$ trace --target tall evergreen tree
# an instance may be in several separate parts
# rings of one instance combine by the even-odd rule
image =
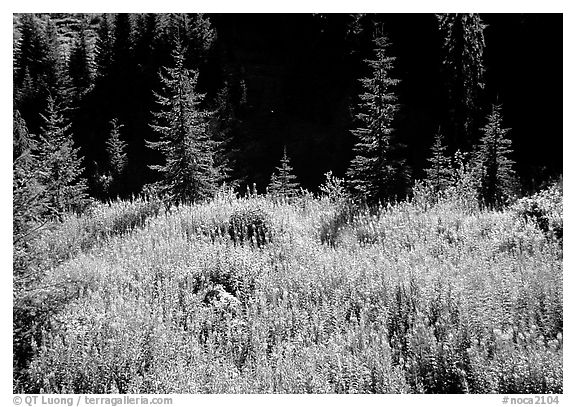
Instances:
[[[214,139],[217,143],[215,154],[216,161],[222,165],[222,174],[226,182],[231,183],[240,181],[236,176],[238,173],[240,150],[238,143],[238,137],[240,130],[240,120],[234,107],[229,86],[226,84],[218,93],[216,99],[216,108],[211,125],[211,129]]]
[[[155,49],[157,45],[155,41],[155,35],[158,18],[156,14],[150,13],[136,15],[135,18],[132,43],[134,58],[138,67],[139,72],[145,75],[156,73],[158,69],[157,68],[155,59]]]
[[[31,229],[38,224],[46,213],[48,203],[46,199],[45,188],[40,182],[41,164],[38,160],[35,151],[37,147],[36,142],[29,133],[27,127],[18,110],[14,110],[13,117],[13,237],[15,245],[15,251],[26,250],[23,244]],[[15,261],[23,253],[15,253]]]
[[[98,79],[106,78],[110,73],[112,57],[113,36],[110,18],[109,14],[102,14],[98,27],[95,45],[95,55],[96,77]]]
[[[18,28],[19,34],[19,39],[15,44],[14,50],[15,70],[14,81],[17,87],[22,87],[26,73],[31,77],[37,78],[42,73],[42,62],[46,57],[46,48],[45,39],[38,18],[33,14],[23,14],[18,17],[20,17],[20,24]]]
[[[132,24],[130,14],[124,13],[117,13],[114,18],[112,49],[112,61],[116,68],[119,69],[126,65],[126,61],[130,58],[131,54]]]
[[[63,66],[64,62],[55,25],[49,17],[42,19],[33,14],[23,14],[18,16],[20,21],[19,30],[19,40],[15,43],[14,68],[15,106],[19,110],[31,131],[36,132],[40,124],[38,119],[39,115],[46,107],[45,102],[50,94],[62,101],[64,71]]]
[[[172,13],[158,15],[157,34],[157,41],[161,42],[167,50],[172,50],[179,46],[184,47],[184,52],[185,62],[197,68],[205,60],[208,51],[213,44],[216,36],[215,31],[211,24],[209,18],[202,14]]]
[[[452,137],[456,147],[460,149],[469,150],[474,143],[481,112],[481,98],[484,87],[484,65],[483,60],[485,44],[483,31],[485,26],[478,14],[439,14],[437,17],[443,40],[444,57],[443,61],[446,71],[449,86],[450,120],[452,124]]]
[[[113,119],[110,123],[111,127],[110,136],[106,143],[111,173],[113,177],[118,178],[122,175],[125,170],[127,163],[127,155],[126,151],[127,147],[126,143],[120,138],[120,131],[123,125],[119,124],[117,119]]]
[[[40,135],[40,141],[38,145],[38,156],[44,171],[39,181],[46,186],[48,190],[50,208],[55,216],[60,218],[66,211],[82,211],[88,202],[86,181],[82,176],[83,171],[78,149],[74,148],[72,136],[69,131],[71,125],[66,123],[59,107],[52,97],[48,97],[46,113],[41,115],[43,122]]]
[[[436,192],[443,190],[450,185],[450,181],[452,177],[452,171],[450,167],[450,158],[446,154],[446,147],[443,142],[443,134],[439,131],[435,137],[431,150],[432,154],[428,161],[429,166],[425,169],[427,176],[426,178]]]
[[[398,143],[393,125],[398,108],[397,98],[393,89],[400,81],[389,76],[396,58],[388,56],[389,40],[384,36],[379,36],[374,39],[375,53],[375,59],[365,60],[371,69],[372,76],[360,79],[364,92],[359,95],[361,101],[356,118],[360,125],[352,133],[358,139],[354,148],[356,155],[353,159],[347,172],[350,184],[355,192],[362,195],[369,201],[373,202],[403,194],[405,190],[409,176],[405,160],[399,154],[402,146]]]
[[[510,198],[514,196],[517,186],[516,174],[513,168],[514,162],[510,157],[512,153],[512,142],[508,137],[509,129],[503,127],[502,120],[501,106],[493,104],[491,113],[487,116],[487,123],[482,129],[483,135],[476,150],[474,159],[476,168],[479,172],[480,178],[480,194],[485,203],[492,207],[499,207],[507,202]]]
[[[45,20],[45,30],[46,56],[44,66],[43,84],[47,92],[57,98],[60,103],[66,103],[67,91],[66,59],[62,50],[61,43],[57,28],[55,23],[49,15]]]
[[[81,21],[80,25],[70,56],[68,67],[73,93],[73,98],[76,105],[78,104],[84,95],[90,88],[93,82],[94,76],[94,69],[87,40],[87,25],[85,21]]]
[[[109,82],[108,97],[110,100],[112,111],[129,126],[127,120],[134,101],[130,98],[134,91],[134,80],[135,68],[133,62],[132,46],[131,42],[132,38],[132,23],[130,15],[125,13],[119,13],[114,16],[113,37],[111,52],[110,71],[108,78]]]
[[[127,151],[127,145],[120,136],[120,131],[123,125],[119,124],[117,119],[113,119],[110,123],[111,128],[109,137],[106,143],[106,150],[108,157],[108,162],[109,172],[100,177],[100,183],[107,195],[111,197],[116,197],[123,191],[123,180],[128,162]]]
[[[149,168],[160,172],[162,178],[156,185],[169,202],[179,203],[199,201],[212,196],[216,189],[216,185],[219,175],[214,163],[214,143],[210,136],[209,127],[210,113],[200,108],[205,96],[196,91],[198,72],[184,67],[184,54],[179,46],[173,53],[174,67],[166,68],[161,76],[164,91],[156,94],[157,102],[162,109],[158,112],[154,112],[155,121],[152,127],[159,136],[158,141],[146,141],[149,147],[160,152],[166,161],[161,165],[153,165]]]
[[[279,196],[288,197],[294,197],[299,191],[300,186],[296,179],[296,176],[292,173],[293,169],[290,164],[290,160],[287,155],[286,147],[284,147],[284,152],[279,167],[276,167],[276,172],[272,175],[270,183],[268,187],[268,193]]]

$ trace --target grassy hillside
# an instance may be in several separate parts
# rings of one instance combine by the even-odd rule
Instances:
[[[71,219],[42,236],[36,250],[45,274],[35,287],[17,297],[14,308],[43,318],[35,333],[28,369],[15,380],[15,389],[33,392],[107,393],[112,392],[163,393],[210,392],[396,392],[503,392],[526,393],[562,392],[562,311],[562,242],[517,208],[501,212],[481,211],[465,199],[448,198],[433,202],[418,192],[414,200],[371,211],[346,211],[343,202],[307,197],[291,202],[276,202],[264,197],[237,198],[224,193],[208,204],[177,207],[168,212],[152,202],[122,202],[99,206],[89,215]],[[247,216],[262,222],[265,241],[230,239],[230,218]]]

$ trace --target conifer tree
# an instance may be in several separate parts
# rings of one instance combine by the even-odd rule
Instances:
[[[126,148],[127,150],[127,144],[120,138],[120,131],[123,125],[119,124],[117,119],[113,119],[110,123],[111,128],[109,138],[106,142],[106,149],[108,156],[108,162],[110,170],[109,174],[103,175],[101,182],[104,189],[109,195],[113,196],[117,195],[121,192],[122,182],[128,162]]]
[[[117,119],[114,119],[110,122],[111,128],[110,136],[106,143],[111,171],[112,176],[117,178],[122,175],[127,165],[127,155],[126,151],[127,145],[120,137],[120,130],[124,125],[119,124]]]
[[[14,371],[15,375],[27,366],[31,352],[31,328],[36,322],[34,312],[27,312],[29,305],[25,293],[29,288],[39,277],[38,268],[31,265],[38,262],[34,255],[34,242],[40,231],[46,224],[46,218],[48,201],[45,186],[39,182],[42,166],[33,151],[36,147],[34,139],[28,132],[27,127],[19,112],[14,109],[13,118],[13,242],[12,248],[13,296],[13,339]]]
[[[109,14],[103,14],[100,21],[97,32],[97,36],[95,44],[95,54],[96,78],[100,80],[107,77],[110,73],[112,57],[112,52],[113,40],[112,29]]]
[[[90,88],[92,84],[94,76],[94,70],[88,47],[86,30],[87,30],[86,22],[82,21],[79,28],[70,56],[68,68],[73,92],[73,97],[75,104],[79,103],[83,96]]]
[[[215,156],[216,162],[220,163],[221,167],[220,171],[224,181],[230,183],[239,182],[238,178],[232,179],[232,173],[238,174],[240,165],[239,161],[240,151],[238,136],[240,132],[240,120],[234,107],[229,85],[227,83],[217,94],[215,103],[216,107],[214,116],[212,117],[211,130],[216,143]]]
[[[440,130],[435,137],[434,142],[431,149],[432,153],[431,157],[428,159],[429,167],[425,169],[428,181],[436,193],[443,190],[450,185],[450,181],[452,177],[452,172],[450,166],[450,158],[446,154],[447,147],[443,143],[443,137]]]
[[[113,34],[113,38],[111,46],[111,51],[110,72],[106,79],[109,87],[105,90],[110,93],[106,96],[109,98],[110,108],[114,115],[117,115],[124,120],[126,125],[131,126],[127,119],[133,107],[134,102],[131,98],[134,92],[134,76],[136,72],[133,59],[131,39],[132,39],[132,22],[129,14],[123,13],[119,13],[114,16]]]
[[[68,81],[66,70],[66,59],[63,53],[60,40],[55,22],[49,16],[45,22],[46,26],[45,30],[46,52],[44,82],[47,94],[54,95],[61,104],[66,102],[67,95]]]
[[[510,198],[514,196],[517,184],[516,174],[513,168],[514,162],[510,157],[512,153],[512,142],[508,137],[509,129],[503,127],[502,122],[501,106],[493,104],[491,113],[487,116],[487,124],[481,129],[483,134],[474,156],[475,166],[479,174],[480,186],[480,194],[485,203],[492,207],[499,207],[506,203]]]
[[[159,172],[162,178],[156,185],[160,194],[164,195],[169,202],[179,203],[200,201],[213,195],[219,175],[214,163],[214,143],[210,136],[209,125],[211,114],[200,108],[205,96],[196,91],[198,72],[185,67],[183,50],[178,46],[173,54],[174,66],[164,69],[164,74],[159,75],[164,88],[161,93],[156,93],[156,99],[162,110],[153,113],[156,119],[152,127],[159,136],[159,141],[147,141],[148,147],[157,150],[163,155],[165,162],[160,165],[153,165],[149,167]]]
[[[370,203],[404,193],[409,176],[405,161],[399,154],[401,146],[395,136],[393,125],[398,108],[397,99],[393,89],[400,81],[389,76],[396,58],[388,55],[389,42],[385,36],[379,36],[374,39],[375,53],[375,59],[366,61],[372,72],[371,77],[360,79],[364,92],[359,95],[361,101],[356,118],[361,125],[351,132],[357,139],[354,149],[356,155],[353,159],[347,172],[351,187],[357,193],[364,196]]]
[[[41,115],[43,122],[39,139],[38,150],[38,159],[42,163],[43,173],[39,180],[47,187],[49,204],[53,215],[59,218],[67,211],[82,211],[88,203],[86,180],[82,178],[82,167],[78,149],[74,148],[72,136],[69,131],[71,125],[66,123],[59,107],[52,97],[48,97],[46,113]]]
[[[444,59],[443,63],[445,67],[448,80],[450,111],[450,118],[452,125],[452,135],[456,148],[469,150],[476,141],[475,137],[481,110],[480,101],[484,86],[484,70],[483,57],[485,44],[483,31],[484,27],[479,14],[460,14],[437,14],[440,31],[443,36]]]
[[[19,39],[15,44],[14,69],[15,107],[19,110],[31,131],[36,132],[39,127],[38,115],[45,109],[45,105],[48,95],[52,95],[58,99],[62,99],[64,69],[63,71],[63,60],[55,25],[49,18],[42,20],[34,14],[20,14]]]
[[[203,62],[207,56],[207,52],[212,46],[214,42],[216,34],[214,29],[211,25],[209,18],[202,14],[172,13],[158,15],[156,38],[166,49],[174,49],[179,46],[183,47],[185,62],[197,67]]]
[[[290,164],[290,160],[287,154],[286,148],[285,146],[283,156],[280,162],[280,166],[275,168],[277,171],[272,175],[270,183],[268,187],[268,193],[275,195],[286,197],[292,197],[298,194],[300,186],[296,179],[296,176],[292,173],[293,169]]]
[[[18,110],[14,110],[13,117],[13,237],[15,245],[15,259],[22,253],[16,251],[25,250],[23,244],[31,229],[40,222],[47,211],[47,204],[45,188],[40,182],[41,166],[34,152],[37,148],[35,140],[28,132],[27,127]]]
[[[125,67],[131,56],[131,41],[132,25],[130,15],[125,13],[119,13],[115,15],[113,29],[112,52],[112,63],[115,69],[121,71],[123,67]]]
[[[156,65],[155,49],[157,45],[155,41],[155,32],[158,18],[156,14],[150,13],[138,14],[135,18],[135,26],[133,40],[132,39],[134,58],[138,68],[139,72],[145,75],[155,76],[158,69]],[[145,78],[151,80],[155,78]]]
[[[20,88],[24,82],[25,75],[35,79],[42,73],[42,62],[46,57],[46,48],[45,39],[42,32],[42,29],[37,18],[34,14],[20,14],[19,39],[15,44],[14,51],[14,63],[15,74],[14,81],[16,86]]]

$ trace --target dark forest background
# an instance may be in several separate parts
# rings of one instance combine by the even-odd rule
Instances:
[[[199,70],[198,89],[206,95],[203,108],[216,112],[211,123],[215,133],[227,138],[231,162],[230,179],[237,181],[241,190],[254,183],[263,191],[286,149],[301,186],[315,192],[328,170],[343,177],[354,154],[354,112],[361,86],[358,80],[370,73],[364,61],[373,55],[373,26],[383,26],[391,44],[389,51],[396,58],[393,76],[401,80],[396,92],[400,107],[395,124],[399,138],[406,146],[405,155],[414,179],[423,178],[433,140],[439,129],[446,135],[450,154],[457,148],[457,134],[452,134],[449,93],[450,75],[442,61],[445,57],[437,16],[430,14],[392,14],[370,15],[326,14],[218,14],[214,15],[122,14],[30,14],[14,16],[14,103],[32,134],[40,132],[48,94],[61,100],[81,156],[91,196],[107,198],[98,180],[108,170],[106,144],[111,132],[110,121],[114,119],[123,126],[119,132],[127,144],[128,166],[117,195],[126,196],[140,192],[143,186],[158,177],[148,166],[162,160],[158,152],[146,147],[145,140],[154,139],[151,112],[158,110],[154,93],[160,89],[159,70],[171,64],[175,38],[184,38],[186,66]],[[479,98],[479,117],[485,118],[492,103],[501,103],[505,126],[510,128],[514,162],[524,190],[529,192],[562,173],[562,14],[481,14],[485,44],[483,56],[485,88]]]

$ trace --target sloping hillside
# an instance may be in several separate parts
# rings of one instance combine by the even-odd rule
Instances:
[[[259,196],[241,199],[223,193],[210,204],[177,207],[166,213],[162,207],[140,201],[97,207],[90,216],[71,219],[45,236],[38,248],[44,255],[45,278],[20,301],[30,307],[43,303],[45,319],[40,341],[33,347],[30,367],[14,387],[31,392],[109,393],[264,392],[467,392],[562,393],[562,301],[562,242],[518,208],[502,212],[481,211],[453,198],[431,203],[423,196],[373,212],[347,211],[344,203],[309,197],[289,202],[276,202]],[[244,234],[231,222],[231,218],[244,219]]]

